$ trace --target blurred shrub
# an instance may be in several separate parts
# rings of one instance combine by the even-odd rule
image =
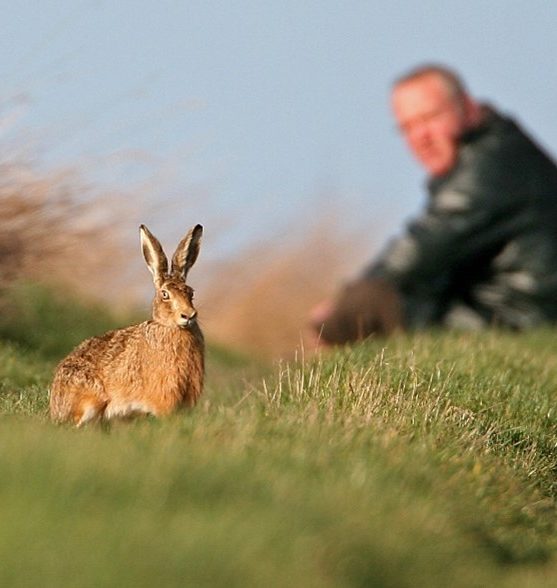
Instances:
[[[28,349],[35,350],[48,357],[55,358],[63,356],[84,339],[124,324],[129,321],[129,317],[118,317],[100,303],[87,302],[68,291],[28,282],[15,282],[0,292],[0,337],[15,342]]]
[[[126,253],[119,230],[122,203],[116,194],[96,194],[91,187],[85,185],[77,172],[69,170],[59,170],[52,172],[37,172],[31,163],[0,163],[0,288],[20,279],[50,283],[59,282],[64,289],[71,288],[78,292],[88,294],[97,293],[108,284],[114,284],[124,265],[123,260]]]
[[[209,282],[200,295],[200,313],[207,334],[212,340],[241,349],[258,357],[281,356],[291,358],[302,345],[312,347],[307,341],[308,315],[313,306],[334,293],[339,284],[360,261],[363,240],[360,235],[344,234],[336,221],[323,215],[314,220],[311,228],[303,225],[292,228],[287,238],[276,236],[264,245],[260,243],[233,256],[212,272],[213,280]]]

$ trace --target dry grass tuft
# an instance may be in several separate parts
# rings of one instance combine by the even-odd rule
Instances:
[[[354,263],[358,264],[362,251],[362,237],[343,235],[334,221],[324,220],[308,233],[307,229],[296,236],[289,234],[287,243],[282,243],[278,237],[268,244],[253,246],[242,254],[212,269],[213,278],[204,289],[201,310],[206,333],[213,340],[264,356],[292,357],[302,344],[307,347],[307,329],[308,313],[313,306],[333,294],[341,281],[347,279]]]
[[[5,286],[19,280],[33,281],[68,288],[87,298],[100,297],[103,290],[116,287],[124,277],[126,252],[121,233],[123,199],[114,194],[97,194],[81,180],[77,172],[70,170],[60,170],[39,173],[30,163],[19,163],[0,163],[0,283]]]

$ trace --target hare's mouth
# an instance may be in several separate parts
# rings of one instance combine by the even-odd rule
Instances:
[[[196,318],[194,316],[193,318],[183,319],[182,319],[178,322],[178,326],[185,329],[190,327],[196,322]]]

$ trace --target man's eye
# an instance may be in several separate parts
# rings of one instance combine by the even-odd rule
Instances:
[[[171,297],[170,296],[168,292],[169,291],[164,290],[161,291],[161,296],[163,300],[167,300]]]

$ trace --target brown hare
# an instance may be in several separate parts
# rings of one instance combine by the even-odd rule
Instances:
[[[204,373],[204,338],[197,322],[197,312],[193,305],[193,291],[186,283],[187,274],[197,259],[203,230],[201,224],[192,228],[179,244],[172,258],[170,273],[165,253],[158,241],[143,224],[140,228],[142,252],[148,267],[152,274],[156,291],[152,306],[152,320],[114,331],[86,340],[73,350],[57,367],[51,388],[50,403],[50,416],[56,422],[72,422],[79,427],[87,423],[144,414],[158,416],[168,414],[181,407],[193,407],[202,392]]]

